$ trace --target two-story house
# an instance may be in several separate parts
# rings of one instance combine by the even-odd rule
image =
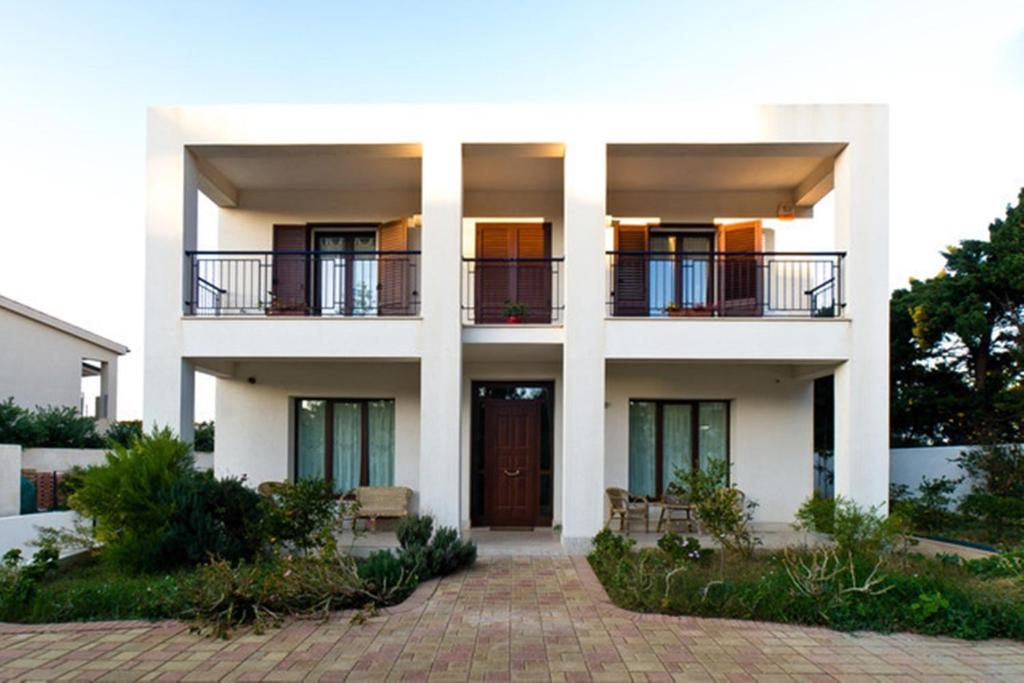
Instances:
[[[756,522],[765,528],[787,525],[812,488],[813,380],[835,374],[835,492],[869,505],[888,496],[888,144],[885,106],[258,106],[155,108],[148,113],[145,421],[192,432],[195,372],[216,375],[217,473],[247,476],[250,483],[322,475],[341,493],[357,485],[407,485],[415,491],[414,506],[457,528],[561,526],[565,547],[578,551],[604,523],[606,486],[657,498],[678,469],[700,467],[712,457],[729,459],[732,480],[758,503]],[[828,251],[791,248],[818,202],[831,191],[834,213]],[[218,251],[196,248],[198,192],[219,206]]]

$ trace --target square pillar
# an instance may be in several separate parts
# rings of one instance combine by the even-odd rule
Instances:
[[[453,140],[424,143],[422,161],[422,240],[421,269],[422,353],[420,361],[420,428],[419,487],[420,513],[431,513],[439,525],[460,528],[461,493],[461,394],[462,354],[460,292],[462,193],[462,162],[461,145]]]
[[[563,419],[562,544],[572,553],[586,550],[593,535],[601,529],[604,515],[605,353],[605,253],[604,233],[606,217],[606,145],[596,140],[577,140],[566,143],[564,169],[564,211],[566,271],[565,284],[565,340],[563,354],[564,387],[561,407]]]
[[[843,291],[847,304],[845,312],[850,321],[850,356],[835,372],[835,450],[834,461],[835,493],[866,507],[880,506],[883,513],[887,512],[889,489],[889,355],[888,224],[888,154],[887,113],[884,108],[876,108],[861,118],[848,146],[836,159],[834,173],[836,249],[848,252],[843,267]]]
[[[181,356],[181,319],[184,309],[188,266],[185,250],[195,249],[197,232],[197,208],[198,174],[194,160],[180,139],[175,120],[168,112],[150,111],[148,120],[146,182],[146,239],[145,302],[146,306],[143,405],[144,428],[169,427],[184,440],[192,441],[194,406],[194,371],[191,364]]]

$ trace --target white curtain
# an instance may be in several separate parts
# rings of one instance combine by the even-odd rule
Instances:
[[[304,400],[299,402],[298,411],[297,458],[297,475],[299,479],[318,478],[324,478],[325,418],[325,401]]]
[[[360,482],[360,472],[362,441],[362,412],[360,403],[338,402],[333,404],[334,417],[333,422],[333,482],[335,492],[344,493],[358,486]]]
[[[698,432],[700,465],[702,469],[706,467],[707,461],[712,458],[724,461],[727,456],[727,415],[726,402],[701,402],[699,406],[699,427]]]
[[[662,439],[663,467],[662,488],[674,481],[677,469],[687,474],[691,471],[692,445],[692,406],[688,404],[664,404],[662,418]]]
[[[392,486],[394,482],[394,444],[395,436],[394,413],[394,400],[382,400],[380,401],[370,401],[368,406],[369,472],[368,482],[370,486]]]
[[[629,412],[629,492],[635,495],[653,496],[656,494],[655,479],[656,454],[655,443],[656,433],[655,426],[656,404],[652,402],[630,401]]]

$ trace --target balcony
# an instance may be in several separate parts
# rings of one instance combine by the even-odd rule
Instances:
[[[540,258],[463,258],[462,299],[463,322],[467,324],[512,325],[516,324],[561,325],[564,307],[562,299],[562,277],[563,257],[544,257]]]
[[[845,254],[841,252],[770,252],[752,251],[704,252],[656,251],[608,251],[608,315],[612,317],[677,318],[740,317],[842,318],[845,306],[842,271]]]
[[[280,250],[276,251],[187,251],[186,256],[190,275],[185,300],[185,314],[198,317],[211,316],[360,318],[394,316],[415,316],[419,314],[419,251],[321,250]]]

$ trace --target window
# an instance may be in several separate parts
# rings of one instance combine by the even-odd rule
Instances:
[[[664,316],[669,305],[690,308],[706,307],[712,305],[712,268],[711,255],[714,250],[715,232],[704,230],[659,230],[651,230],[649,238],[649,248],[651,252],[648,276],[649,307],[651,316]]]
[[[295,473],[296,479],[320,477],[330,481],[335,492],[344,493],[358,486],[393,486],[395,435],[394,400],[368,399],[297,399],[296,404],[296,444]]]
[[[729,404],[725,401],[671,401],[629,400],[629,490],[631,494],[660,498],[665,487],[674,480],[676,470],[690,472],[694,468],[705,467],[711,459],[728,460],[728,440]]]

